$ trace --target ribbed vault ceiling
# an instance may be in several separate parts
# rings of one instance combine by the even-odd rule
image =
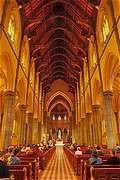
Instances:
[[[71,90],[73,91],[76,85],[76,83],[79,77],[79,72],[82,71],[84,57],[86,57],[88,52],[88,40],[91,34],[94,34],[95,23],[96,21],[97,10],[96,6],[98,6],[101,0],[17,0],[18,5],[22,5],[21,13],[22,17],[23,23],[24,34],[27,34],[30,39],[30,48],[31,58],[34,58],[36,66],[36,72],[39,72],[40,76],[43,81],[43,85],[46,92],[49,90],[51,83],[58,79],[61,79],[67,82]]]

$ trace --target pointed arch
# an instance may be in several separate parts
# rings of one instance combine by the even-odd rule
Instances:
[[[60,95],[66,99],[69,104],[72,111],[73,111],[74,107],[73,109],[73,104],[71,100],[66,94],[61,91],[58,91],[52,95],[48,100],[46,106],[47,111],[48,111],[50,103],[54,100],[54,98],[58,96],[59,95]]]

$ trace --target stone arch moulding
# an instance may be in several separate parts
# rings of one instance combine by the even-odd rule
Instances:
[[[119,59],[115,54],[111,53],[109,53],[107,57],[107,59],[104,67],[103,80],[103,85],[104,91],[108,90],[112,91],[112,88],[114,79],[119,71],[120,67],[120,64]]]
[[[2,68],[0,66],[0,91],[7,89],[7,79],[5,74]]]
[[[55,102],[49,109],[50,114],[52,110],[57,104],[61,103],[59,104],[61,104],[67,109],[68,113],[70,112],[70,108],[63,102],[59,100],[60,101]]]
[[[90,112],[91,110],[91,103],[90,94],[88,92],[86,95],[86,112]]]
[[[56,96],[60,95],[65,98],[68,102],[70,106],[72,111],[74,110],[73,105],[71,100],[66,94],[61,91],[58,91],[52,95],[48,100],[46,104],[46,110],[48,111],[50,103],[51,103]]]
[[[101,87],[100,82],[99,80],[95,78],[93,86],[93,104],[96,104],[94,105],[99,104],[100,104],[99,100],[100,92],[102,92],[101,89],[102,91]]]
[[[3,72],[5,68],[5,74],[6,78],[7,82],[6,80],[7,86],[7,90],[13,90],[14,86],[14,80],[12,79],[15,79],[15,71],[12,70],[14,69],[13,66],[14,68],[12,61],[12,60],[9,53],[7,52],[2,52],[1,54],[1,58],[3,62],[2,66]]]
[[[26,101],[25,96],[26,96],[25,92],[26,87],[25,89],[25,83],[24,78],[20,78],[22,79],[19,79],[17,87],[18,87],[17,90],[19,92],[20,96],[20,103],[25,104],[25,99]],[[22,90],[23,90],[25,91],[21,91]]]

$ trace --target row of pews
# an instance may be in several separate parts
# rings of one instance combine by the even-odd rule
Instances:
[[[120,180],[120,164],[116,165],[111,165],[106,163],[108,158],[112,155],[108,154],[107,154],[103,156],[102,155],[103,163],[104,164],[98,165],[89,165],[87,162],[87,160],[92,156],[89,154],[85,154],[76,156],[73,150],[68,149],[70,148],[64,147],[64,151],[66,154],[68,158],[71,165],[75,171],[76,175],[80,176],[80,180]]]
[[[37,180],[39,179],[40,171],[42,171],[47,165],[53,154],[55,150],[55,147],[53,147],[43,153],[38,155],[32,155],[26,156],[24,152],[22,154],[22,151],[19,155],[20,161],[21,159],[21,164],[19,165],[10,165],[8,166],[11,177],[13,177],[13,179],[11,180]],[[3,180],[7,180],[10,178],[5,179]]]

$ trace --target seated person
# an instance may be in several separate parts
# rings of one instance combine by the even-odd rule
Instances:
[[[100,146],[97,146],[96,149],[98,157],[99,156],[103,156],[104,154],[101,150]]]
[[[111,157],[107,160],[107,164],[111,164],[115,165],[116,164],[120,164],[120,160],[119,157],[116,156],[116,153],[113,149]]]
[[[82,152],[80,147],[77,147],[77,151],[75,151],[75,155],[82,155]]]
[[[84,153],[87,154],[92,154],[92,152],[93,152],[91,147],[89,145],[87,149],[86,149]]]
[[[8,168],[4,161],[4,154],[3,156],[2,152],[0,152],[0,178],[9,178],[10,176]]]
[[[9,158],[8,156],[8,160],[7,164],[10,165],[18,165],[22,162],[20,162],[20,158],[16,156],[18,152],[18,149],[14,149],[13,152]]]
[[[92,158],[91,156],[88,160],[88,163],[92,165],[97,164],[102,164],[103,163],[101,158],[99,158],[96,151],[94,153],[93,151]]]
[[[119,152],[120,152],[120,147],[117,143],[115,147],[114,146],[114,151]]]

